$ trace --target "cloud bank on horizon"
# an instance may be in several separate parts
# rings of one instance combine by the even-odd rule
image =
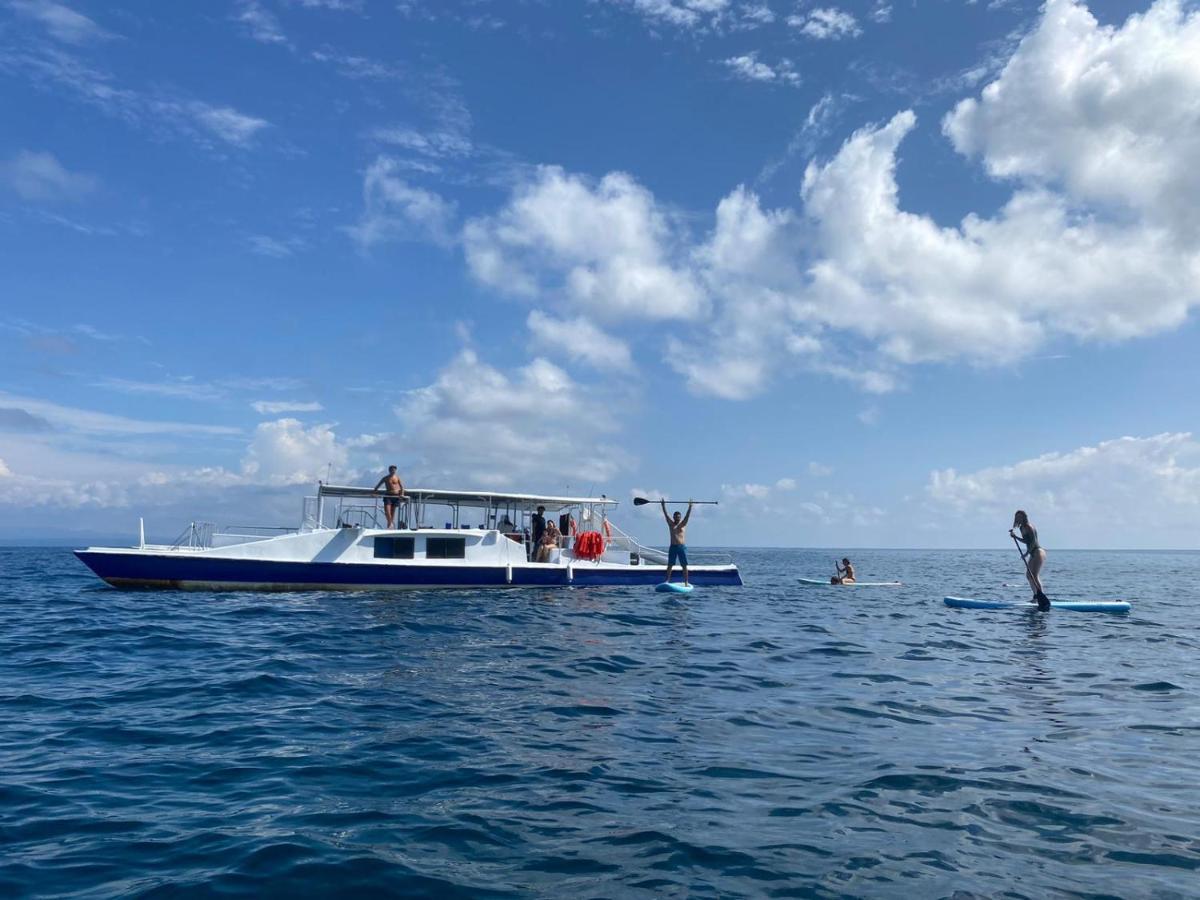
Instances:
[[[307,4],[236,2],[197,33],[231,66],[269,73],[257,81],[139,76],[136,55],[155,27],[138,4],[110,16],[48,0],[11,0],[0,40],[0,71],[29,114],[0,147],[0,228],[29,247],[5,283],[0,338],[16,349],[0,367],[0,508],[47,531],[102,526],[105,511],[150,506],[172,517],[196,501],[248,515],[297,505],[295,487],[327,476],[362,481],[394,459],[417,481],[531,490],[621,484],[707,484],[726,501],[712,520],[713,542],[897,544],[984,540],[1013,505],[1038,506],[1068,542],[1116,547],[1128,537],[1095,524],[1117,508],[1148,544],[1195,545],[1199,470],[1184,397],[1163,370],[1196,339],[1190,328],[1200,282],[1200,12],[1176,0],[1159,0],[1104,23],[1081,1],[961,12],[702,0],[611,0],[579,14],[547,10],[539,32],[497,3]],[[657,97],[615,78],[598,94],[585,73],[610,56],[660,66]],[[84,120],[140,165],[123,164],[88,133],[69,141],[31,123],[49,110]],[[478,41],[572,48],[538,65],[477,58]],[[944,26],[952,36],[936,74],[904,54],[913,34]],[[99,305],[54,270],[75,266],[101,284]],[[720,113],[737,123],[707,143],[679,142],[672,132],[706,135]],[[418,29],[412,49],[385,52],[378,37]],[[166,188],[148,160],[179,166]],[[1030,380],[1065,388],[1040,402]],[[1095,405],[1098,385],[1118,399]]]

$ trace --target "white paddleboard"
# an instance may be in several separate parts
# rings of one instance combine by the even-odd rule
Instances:
[[[822,580],[807,578],[800,578],[798,579],[801,584],[814,586],[853,587],[863,587],[902,586],[902,582],[865,582],[857,581],[845,584],[839,583],[834,583],[827,579]]]

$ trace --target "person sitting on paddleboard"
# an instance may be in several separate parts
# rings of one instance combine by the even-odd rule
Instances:
[[[693,507],[693,502],[689,501],[686,514],[681,515],[680,511],[675,511],[672,516],[667,513],[665,500],[661,500],[662,510],[670,531],[670,542],[665,581],[669,583],[674,565],[678,562],[682,569],[684,585],[689,584],[689,575],[686,548],[686,529]]]
[[[843,558],[840,567],[835,561],[835,567],[838,574],[831,578],[831,583],[836,584],[848,584],[855,583],[856,580],[853,566],[848,558]]]
[[[1035,596],[1043,595],[1043,590],[1040,574],[1047,553],[1040,545],[1037,530],[1029,520],[1026,512],[1022,510],[1017,510],[1014,516],[1013,527],[1009,530],[1010,535],[1025,545],[1027,569],[1026,575]],[[1019,535],[1014,532],[1017,528],[1021,529]]]

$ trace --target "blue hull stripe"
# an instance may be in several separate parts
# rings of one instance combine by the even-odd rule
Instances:
[[[628,570],[604,569],[583,564],[574,568],[574,582],[568,582],[566,569],[512,567],[512,585],[507,584],[505,566],[418,566],[250,560],[194,556],[162,556],[76,550],[76,556],[105,581],[119,587],[179,587],[181,583],[252,585],[262,589],[300,587],[307,585],[332,586],[348,588],[379,586],[385,587],[428,586],[459,587],[554,586],[653,585],[663,582],[666,568],[649,566]],[[742,585],[738,569],[732,567],[718,571],[691,571],[690,582],[701,585]],[[678,568],[673,575],[674,582],[683,580]]]

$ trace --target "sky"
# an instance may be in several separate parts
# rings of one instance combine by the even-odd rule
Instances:
[[[1013,509],[1026,508],[1050,548],[1200,548],[1200,329],[1200,6],[1194,2],[869,0],[832,5],[794,0],[219,0],[200,3],[0,0],[0,541],[131,539],[142,516],[150,538],[172,538],[193,519],[226,524],[293,524],[317,480],[370,485],[394,462],[410,486],[607,495],[624,500],[615,520],[648,541],[663,538],[656,512],[630,505],[632,495],[720,500],[695,516],[693,544],[849,547],[1006,547]]]

